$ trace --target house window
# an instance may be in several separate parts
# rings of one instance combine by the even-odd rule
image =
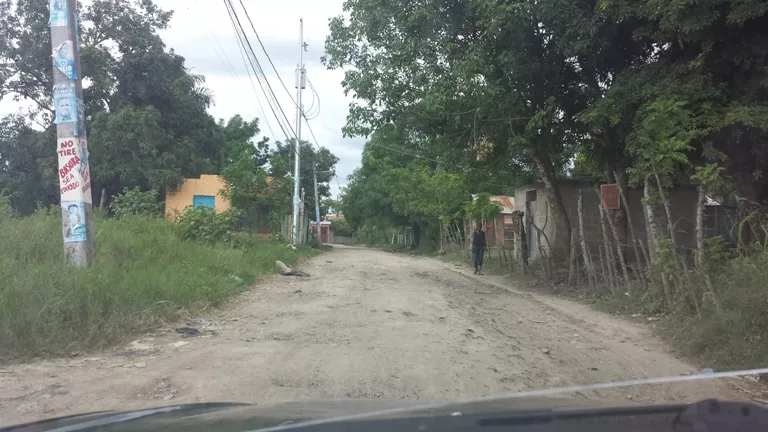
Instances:
[[[215,197],[206,195],[193,195],[193,207],[197,208],[200,207],[205,207],[213,209],[215,208]]]

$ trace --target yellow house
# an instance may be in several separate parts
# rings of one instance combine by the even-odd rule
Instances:
[[[222,196],[222,192],[226,186],[223,179],[216,175],[201,175],[199,179],[185,179],[182,185],[178,189],[166,191],[165,204],[165,211],[166,219],[173,219],[176,212],[182,213],[188,206],[198,207],[206,207],[213,208],[218,213],[228,210],[230,207],[230,201]]]

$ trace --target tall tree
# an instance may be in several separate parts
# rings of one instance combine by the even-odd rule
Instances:
[[[419,133],[443,136],[439,143],[446,149],[472,149],[478,158],[493,157],[528,168],[522,172],[535,172],[546,188],[557,241],[552,245],[555,258],[563,259],[569,252],[570,225],[556,181],[570,158],[578,137],[573,119],[583,108],[576,64],[568,57],[559,42],[564,33],[557,22],[543,22],[542,17],[553,16],[563,2],[554,0],[532,2],[462,1],[436,1],[415,3],[403,0],[349,0],[343,5],[350,19],[341,16],[330,21],[331,34],[326,42],[326,64],[331,68],[346,68],[344,87],[362,101],[351,106],[346,132],[350,134],[365,134],[388,123],[405,124]],[[435,131],[457,131],[452,136]]]

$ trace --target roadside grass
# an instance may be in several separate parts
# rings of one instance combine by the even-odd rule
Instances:
[[[316,253],[309,248],[291,249],[282,244],[264,241],[254,236],[238,235],[235,248],[230,244],[213,245],[179,239],[175,226],[157,218],[139,216],[112,219],[96,216],[95,223],[97,256],[92,268],[78,269],[65,265],[58,208],[41,210],[27,218],[14,218],[0,207],[0,360],[59,355],[81,350],[100,348],[122,341],[132,334],[207,308],[219,306],[234,294],[245,291],[258,277],[275,271],[275,259],[291,265],[303,257]]]

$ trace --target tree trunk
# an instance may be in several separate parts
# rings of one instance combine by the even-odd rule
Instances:
[[[412,248],[416,249],[420,247],[421,235],[421,229],[420,224],[416,223],[415,222],[412,226]]]
[[[100,203],[99,207],[103,209],[106,207],[108,195],[106,187],[104,187],[101,192]]]
[[[544,184],[547,195],[549,206],[552,214],[554,226],[554,238],[550,245],[550,258],[556,263],[563,263],[568,261],[569,246],[571,235],[571,228],[569,220],[561,194],[558,186],[555,172],[547,154],[539,154],[539,152],[533,152],[532,157],[540,172],[540,178]]]
[[[644,212],[646,220],[646,230],[648,238],[648,250],[651,262],[651,266],[657,262],[658,256],[659,241],[653,209],[647,199],[650,194],[650,187],[648,179],[646,177],[644,184]],[[660,269],[664,294],[668,307],[672,308],[672,299],[670,294],[669,283],[666,274],[663,269]]]
[[[697,214],[696,219],[696,230],[697,248],[696,261],[697,269],[702,276],[705,282],[707,292],[715,308],[718,315],[722,315],[722,307],[716,294],[707,269],[705,265],[705,253],[704,230],[704,216],[706,193],[705,187],[701,184],[698,188]]]

